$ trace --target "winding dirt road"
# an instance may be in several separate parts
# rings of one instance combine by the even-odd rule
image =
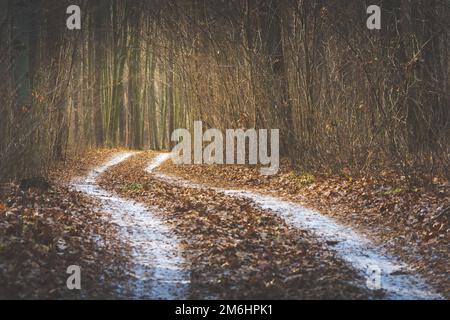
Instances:
[[[292,227],[311,232],[317,241],[326,245],[360,277],[367,279],[368,290],[383,291],[382,299],[441,299],[442,297],[426,284],[423,279],[404,263],[373,244],[363,235],[346,226],[341,225],[330,218],[291,202],[245,190],[224,189],[198,184],[159,172],[158,167],[170,158],[170,154],[160,154],[148,161],[146,172],[154,178],[176,188],[193,188],[202,191],[211,190],[231,198],[238,203],[244,199],[259,209],[277,215]],[[97,178],[113,167],[129,159],[137,153],[127,152],[118,154],[105,164],[94,170],[86,177],[73,183],[75,189],[99,200],[104,211],[111,213],[113,222],[119,226],[121,231],[119,235],[124,241],[130,243],[133,249],[132,268],[126,272],[130,275],[131,298],[166,299],[178,299],[189,298],[190,274],[189,263],[185,261],[180,240],[168,224],[160,218],[163,208],[134,201],[105,190],[98,185]],[[126,296],[130,294],[125,288],[118,296]]]

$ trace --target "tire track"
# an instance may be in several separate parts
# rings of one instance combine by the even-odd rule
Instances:
[[[347,262],[359,273],[368,279],[368,288],[374,290],[382,290],[384,294],[384,299],[404,299],[408,300],[417,299],[443,299],[442,296],[432,290],[419,275],[415,274],[409,266],[375,245],[363,235],[346,226],[340,224],[331,218],[297,204],[291,202],[249,191],[217,188],[185,180],[154,171],[160,165],[171,158],[171,154],[161,154],[151,161],[146,170],[162,181],[181,187],[186,187],[203,189],[208,188],[235,198],[244,198],[250,200],[261,209],[268,210],[280,216],[289,224],[297,228],[311,231],[318,239],[331,245],[337,256]]]
[[[129,243],[133,249],[132,268],[126,271],[129,282],[126,286],[119,288],[118,296],[126,298],[130,296],[135,299],[187,299],[189,284],[189,272],[185,269],[186,264],[179,250],[179,242],[172,230],[154,213],[159,210],[155,208],[149,208],[139,203],[119,197],[101,188],[96,181],[99,176],[110,168],[126,160],[137,153],[127,152],[116,155],[108,162],[92,171],[85,177],[74,182],[70,185],[78,191],[86,194],[100,201],[102,210],[111,214],[112,220],[120,229],[118,236],[125,242]]]

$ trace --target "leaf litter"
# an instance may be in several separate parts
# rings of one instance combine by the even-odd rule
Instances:
[[[91,150],[83,157],[74,159],[54,169],[50,178],[51,186],[48,191],[36,189],[21,190],[18,184],[10,183],[7,190],[3,189],[0,198],[0,299],[107,299],[115,296],[117,285],[123,281],[123,270],[129,262],[130,249],[116,238],[117,228],[109,222],[108,214],[97,209],[97,203],[66,186],[69,178],[85,172],[92,166],[103,161],[112,154],[115,150]],[[68,277],[67,268],[72,265],[81,266],[82,289],[73,291],[67,289],[66,282]]]

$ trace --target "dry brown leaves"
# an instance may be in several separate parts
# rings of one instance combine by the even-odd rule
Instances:
[[[14,299],[18,298],[31,299],[74,299],[107,298],[113,296],[122,273],[123,265],[127,263],[128,249],[118,242],[115,235],[116,231],[115,227],[108,223],[105,215],[95,209],[96,205],[83,196],[64,187],[60,182],[75,174],[76,170],[85,170],[97,161],[104,161],[110,152],[96,152],[96,158],[85,157],[82,162],[79,158],[76,166],[69,166],[53,173],[53,186],[48,192],[37,190],[22,191],[15,185],[11,185],[8,191],[0,196],[0,299]],[[69,291],[66,286],[67,275],[66,270],[69,265],[77,265],[81,267],[82,291]]]
[[[87,149],[85,152],[75,155],[68,156],[65,160],[55,163],[49,172],[49,176],[52,181],[64,183],[75,177],[84,176],[90,170],[94,167],[98,166],[102,164],[111,157],[118,152],[123,151],[123,149],[114,148],[116,149]]]

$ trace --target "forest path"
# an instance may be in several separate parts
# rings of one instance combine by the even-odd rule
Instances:
[[[297,204],[274,197],[245,190],[241,190],[218,188],[193,182],[180,178],[155,171],[158,167],[171,158],[171,154],[160,154],[147,165],[146,171],[153,174],[159,179],[165,182],[181,188],[187,188],[210,189],[234,198],[238,201],[242,199],[249,200],[261,209],[269,211],[281,217],[291,226],[304,230],[312,231],[319,241],[329,244],[338,257],[350,265],[361,275],[366,278],[369,289],[376,290],[382,289],[384,293],[383,299],[443,299],[440,295],[434,292],[419,275],[415,274],[412,268],[395,257],[387,253],[382,249],[373,244],[366,236],[355,231],[351,228],[340,224],[331,218]]]
[[[251,191],[216,187],[187,180],[163,171],[160,167],[171,158],[171,154],[148,152],[121,152],[103,165],[90,172],[86,177],[72,184],[75,189],[99,200],[103,210],[111,214],[112,220],[120,229],[118,236],[133,248],[132,265],[124,273],[129,281],[117,294],[121,297],[160,299],[211,298],[329,298],[442,299],[409,266],[372,243],[368,238],[349,227],[340,224],[333,219],[295,203]]]
[[[98,177],[112,167],[126,160],[137,153],[131,152],[119,153],[106,163],[90,172],[87,176],[72,183],[73,187],[78,191],[82,192],[100,201],[102,210],[111,214],[112,222],[118,226],[120,231],[118,235],[122,241],[131,245],[133,251],[132,264],[129,270],[124,270],[126,277],[131,279],[128,284],[119,289],[119,297],[143,299],[182,299],[186,298],[189,281],[189,273],[185,268],[184,261],[179,250],[179,244],[171,229],[155,215],[157,208],[149,208],[139,203],[122,198],[101,188],[96,181]]]

